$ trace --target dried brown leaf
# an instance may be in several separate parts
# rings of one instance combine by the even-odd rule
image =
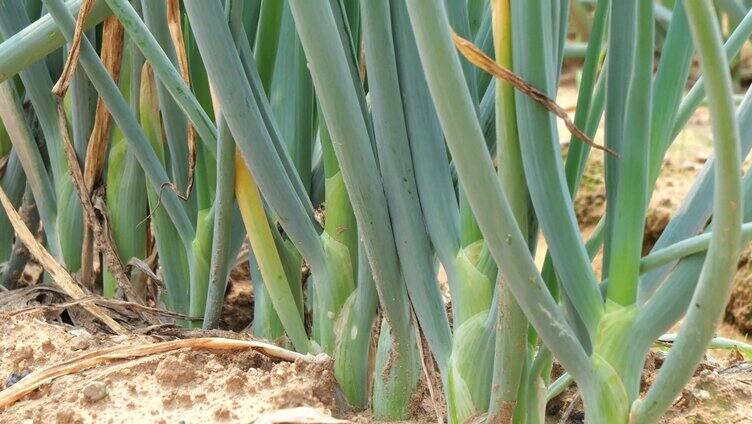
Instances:
[[[54,258],[36,238],[23,221],[20,215],[15,209],[4,191],[0,187],[0,203],[5,211],[10,222],[13,227],[16,234],[22,241],[32,255],[52,277],[55,282],[70,296],[74,299],[79,299],[87,297],[87,293],[82,290],[69,272],[59,263]],[[113,331],[119,334],[126,334],[127,330],[102,311],[98,306],[91,304],[84,304],[83,306],[86,310],[99,319]]]
[[[471,42],[461,37],[452,31],[452,38],[455,45],[462,55],[475,66],[492,75],[510,84],[533,100],[537,102],[564,121],[565,125],[572,135],[594,148],[618,157],[618,154],[610,148],[596,144],[583,131],[576,127],[564,109],[542,92],[520,77],[510,70],[500,65],[488,56]]]
[[[94,0],[84,0],[79,11],[75,26],[74,35],[66,62],[61,76],[53,87],[52,91],[56,96],[63,97],[65,94],[76,69],[80,52],[80,45],[83,34],[84,26],[85,22],[93,7],[95,2]]]
[[[103,100],[98,98],[94,124],[87,147],[84,169],[84,184],[89,193],[93,190],[101,177],[104,167],[112,126],[112,118]],[[116,17],[108,17],[104,23],[102,38],[102,47],[101,54],[103,63],[115,82],[119,81],[123,52],[124,29]],[[81,274],[82,282],[88,288],[93,289],[93,263],[94,251],[92,230],[89,225],[85,225],[84,240],[82,244]]]
[[[190,76],[188,62],[187,53],[182,31],[180,8],[180,0],[167,0],[168,11],[167,16],[168,26],[172,41],[176,51],[181,75],[186,84],[190,85]],[[189,120],[188,125],[188,179],[184,200],[190,197],[194,183],[195,177],[195,170],[197,150],[196,149],[196,132]]]

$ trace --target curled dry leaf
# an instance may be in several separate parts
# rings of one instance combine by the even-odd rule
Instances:
[[[529,97],[543,106],[558,117],[563,120],[567,128],[572,135],[594,148],[618,157],[617,153],[611,149],[597,144],[573,123],[565,110],[546,95],[510,70],[498,64],[471,42],[461,37],[452,31],[452,38],[455,45],[462,55],[475,66],[492,75],[510,84]]]
[[[67,91],[68,87],[76,69],[80,52],[80,44],[83,33],[85,22],[93,7],[95,2],[94,0],[84,0],[82,4],[76,21],[73,40],[71,44],[67,60],[66,60],[62,74],[52,89],[52,93],[59,97],[63,97]]]

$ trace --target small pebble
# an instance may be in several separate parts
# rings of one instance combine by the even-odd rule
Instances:
[[[28,370],[23,370],[17,373],[12,373],[6,380],[5,384],[5,388],[6,388],[10,387],[18,382],[29,374],[31,372]]]
[[[71,350],[76,351],[84,350],[88,348],[90,345],[90,343],[88,339],[79,337],[75,337],[71,342],[70,346]]]
[[[85,329],[81,328],[77,328],[70,330],[69,333],[75,336],[83,338],[91,338],[92,336],[90,332]]]
[[[107,395],[107,389],[105,384],[101,382],[92,382],[83,389],[83,394],[86,400],[90,402],[95,402],[103,398]]]
[[[703,400],[707,400],[711,397],[709,392],[705,390],[701,389],[694,393],[697,398]]]
[[[16,359],[16,361],[19,362],[23,360],[28,360],[34,358],[34,349],[30,346],[23,346],[14,348],[14,352]]]
[[[47,339],[40,344],[41,348],[44,352],[49,353],[55,350],[55,346],[52,342],[51,340]]]

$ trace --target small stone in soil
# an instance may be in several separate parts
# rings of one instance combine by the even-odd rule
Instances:
[[[76,328],[71,330],[70,329],[69,333],[77,337],[83,338],[87,338],[87,339],[92,337],[91,333],[85,329],[81,328]]]
[[[570,422],[579,423],[584,423],[584,412],[580,411],[574,411],[570,416]]]
[[[86,350],[90,345],[90,344],[89,340],[79,337],[75,337],[72,341],[70,345],[70,349],[74,351]]]
[[[105,384],[100,382],[92,382],[83,389],[83,394],[86,400],[93,403],[103,398],[107,395],[107,389]]]
[[[711,397],[709,392],[701,389],[694,392],[695,397],[701,400],[707,400]]]
[[[221,407],[220,407],[214,411],[214,415],[215,419],[222,421],[226,421],[230,419],[230,412],[227,408]]]
[[[25,346],[21,347],[17,347],[14,349],[15,363],[19,363],[24,360],[30,360],[34,358],[34,349],[30,346]]]
[[[29,374],[30,374],[30,370],[23,370],[17,373],[12,373],[6,380],[5,384],[5,388],[6,388],[10,387],[18,382]]]

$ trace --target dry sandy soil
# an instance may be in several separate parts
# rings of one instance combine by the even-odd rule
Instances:
[[[338,422],[342,419],[363,423],[371,421],[370,416],[350,413],[338,393],[329,363],[311,360],[283,361],[252,350],[235,351],[195,350],[185,348],[153,355],[112,361],[56,378],[0,411],[0,423],[109,423],[132,422],[160,423],[251,422]],[[24,298],[23,302],[2,302],[10,294],[0,294],[0,390],[15,383],[26,374],[107,348],[119,346],[142,346],[176,338],[179,334],[167,334],[159,328],[146,329],[137,334],[126,336],[109,335],[76,313],[76,308],[60,309],[43,308],[19,313],[23,308],[51,302],[43,296]],[[752,366],[735,352],[711,351],[708,358],[662,422],[669,423],[731,423],[752,422]],[[710,154],[707,114],[701,109],[671,149],[656,193],[651,202],[646,232],[648,245],[657,238]],[[745,339],[745,333],[752,331],[752,250],[743,255],[734,295],[719,333],[727,337]],[[242,331],[251,322],[252,292],[247,271],[240,267],[233,274],[222,322],[223,329],[235,331],[209,334],[246,339],[252,337]],[[584,232],[588,232],[603,213],[602,157],[594,153],[583,181],[583,188],[576,199],[577,215]],[[574,388],[548,404],[551,422],[581,422],[583,418]],[[436,416],[427,398],[416,401],[414,422],[434,422]],[[649,383],[662,361],[661,353],[656,351],[646,365],[645,381]],[[573,89],[564,87],[558,102],[566,107],[573,102]],[[599,257],[593,264],[599,270]]]
[[[254,422],[269,412],[308,405],[327,417],[334,406],[334,379],[328,363],[317,363],[276,361],[253,350],[226,353],[182,349],[162,354],[114,362],[56,379],[13,405],[0,415],[2,423],[89,423],[150,422],[159,423]],[[26,373],[107,347],[127,345],[134,346],[157,342],[159,338],[148,336],[110,336],[91,333],[84,329],[58,323],[46,323],[38,313],[30,313],[3,320],[0,331],[3,342],[0,349],[0,373],[6,384]]]

